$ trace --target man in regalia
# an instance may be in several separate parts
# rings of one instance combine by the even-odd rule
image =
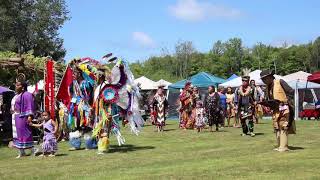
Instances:
[[[242,128],[242,136],[249,135],[254,138],[255,134],[253,133],[254,127],[253,117],[254,105],[253,93],[252,89],[249,84],[250,78],[251,77],[246,75],[242,77],[242,85],[236,90],[235,95],[235,104],[237,104],[237,110],[238,116],[240,120]]]
[[[292,99],[294,91],[284,80],[276,80],[273,72],[269,70],[266,70],[261,72],[260,76],[262,80],[267,86],[267,101],[263,102],[262,104],[271,108],[273,113],[272,117],[273,127],[276,134],[277,146],[274,150],[281,152],[288,151],[288,134],[295,134],[295,123],[293,115],[293,108],[291,99]]]

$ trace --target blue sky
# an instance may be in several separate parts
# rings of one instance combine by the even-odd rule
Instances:
[[[203,52],[209,51],[216,40],[227,40],[233,37],[238,37],[242,39],[245,46],[250,47],[258,42],[279,46],[286,42],[288,45],[306,43],[313,40],[320,35],[320,1],[314,0],[305,1],[301,0],[223,0],[216,1],[210,0],[88,0],[66,0],[70,12],[71,20],[65,23],[60,31],[60,35],[64,40],[64,45],[67,51],[66,60],[76,57],[90,57],[99,59],[108,52],[112,52],[117,56],[122,57],[131,62],[147,59],[150,55],[161,55],[164,49],[170,53],[174,53],[174,46],[180,40],[192,41],[197,50]]]

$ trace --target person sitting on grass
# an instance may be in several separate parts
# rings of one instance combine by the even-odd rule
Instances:
[[[57,143],[56,136],[58,129],[58,124],[50,118],[50,112],[46,111],[42,113],[42,117],[44,121],[40,124],[36,124],[30,123],[30,126],[36,127],[38,128],[43,127],[44,131],[43,143],[42,147],[43,151],[42,157],[48,154],[49,154],[49,157],[54,157],[57,150]]]

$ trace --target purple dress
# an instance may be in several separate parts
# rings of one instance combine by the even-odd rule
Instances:
[[[42,149],[43,147],[43,152],[56,152],[57,150],[57,143],[56,138],[54,134],[54,127],[51,121],[53,120],[48,120],[48,121],[44,123],[43,127],[44,131],[44,135]]]
[[[31,127],[29,125],[27,121],[29,115],[34,115],[35,108],[34,103],[34,98],[32,94],[28,92],[23,92],[17,96],[14,107],[15,112],[15,124],[16,128],[17,136],[14,140],[14,147],[18,148],[19,149],[28,149],[33,147],[33,140]]]

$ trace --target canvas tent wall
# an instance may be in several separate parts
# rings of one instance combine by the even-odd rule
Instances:
[[[299,80],[295,80],[287,82],[289,86],[293,89],[294,89],[294,97],[295,115],[295,119],[298,119],[300,110],[303,110],[303,106],[304,102],[311,103],[315,103],[320,95],[320,84],[315,83],[306,81],[307,80],[301,80],[297,79]]]
[[[191,77],[188,79],[182,80],[170,85],[169,86],[168,100],[169,104],[169,109],[168,113],[170,118],[179,116],[177,110],[179,106],[179,98],[180,92],[184,87],[186,82],[189,81],[195,86],[197,86],[200,91],[201,96],[202,94],[202,99],[204,99],[204,97],[207,92],[207,88],[211,85],[217,86],[222,83],[227,81],[225,79],[215,76],[209,73],[203,72],[201,72]]]
[[[138,83],[140,88],[142,90],[152,90],[156,89],[156,82],[149,79],[144,76],[143,76],[141,77],[140,77],[134,80],[134,81],[137,85]]]
[[[37,84],[38,86],[38,90],[44,90],[44,80],[40,80]],[[30,85],[32,86],[28,86],[27,91],[31,93],[35,93],[34,92],[36,89],[36,85]]]
[[[312,74],[303,71],[299,71],[282,77],[284,78],[283,79],[288,82],[296,80],[300,80],[307,81],[309,76]]]

